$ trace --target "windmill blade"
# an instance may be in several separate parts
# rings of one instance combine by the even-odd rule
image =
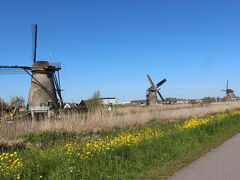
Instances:
[[[229,80],[227,80],[226,91],[228,88]]]
[[[15,74],[13,75],[18,74],[26,74],[26,71],[31,71],[29,70],[18,68],[0,68],[0,75],[10,75]]]
[[[5,68],[6,69],[10,69],[12,68],[15,69],[13,68],[18,69],[24,69],[31,70],[31,67],[27,66],[11,65],[0,65],[0,69]]]
[[[161,85],[162,85],[168,80],[164,79],[161,81],[156,85],[158,89]]]
[[[163,97],[159,91],[158,89],[157,92],[160,97],[162,101],[163,102],[164,102],[164,98]]]
[[[147,78],[150,83],[152,87],[156,88],[150,76],[147,74]]]
[[[32,24],[33,36],[33,63],[37,62],[36,61],[36,57],[37,53],[36,55],[37,51],[37,34],[38,26],[39,25],[35,24],[33,26]]]
[[[0,65],[0,75],[16,74],[25,74],[26,72],[30,72],[31,68],[32,67],[26,66],[10,65]]]

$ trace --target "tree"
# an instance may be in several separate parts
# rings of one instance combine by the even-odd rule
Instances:
[[[192,99],[188,102],[191,104],[196,104],[197,103],[195,99]]]
[[[7,104],[4,100],[4,99],[0,97],[0,105],[1,109],[5,110],[7,106]]]
[[[165,101],[170,103],[174,103],[177,102],[177,98],[173,98],[169,97],[164,99],[166,100]]]
[[[205,103],[210,103],[215,102],[215,98],[213,97],[206,97],[203,99]]]
[[[9,105],[12,107],[24,107],[25,105],[25,101],[23,97],[19,96],[13,96],[15,97],[10,97],[10,101]]]
[[[8,111],[9,107],[7,103],[5,102],[3,98],[0,98],[0,117],[4,117],[4,114]]]
[[[90,99],[92,99],[92,100],[101,98],[101,94],[99,90],[95,91],[97,92],[94,92]]]
[[[7,102],[6,103],[4,99],[0,97],[0,104],[1,108],[5,109],[4,110],[8,107],[8,103]]]
[[[5,104],[4,98],[3,100],[0,96],[0,102],[1,106],[3,104]]]

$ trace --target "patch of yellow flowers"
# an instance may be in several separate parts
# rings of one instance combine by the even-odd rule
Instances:
[[[228,113],[222,113],[213,115],[209,115],[204,117],[193,117],[190,119],[183,122],[185,123],[181,124],[177,124],[176,127],[177,129],[181,129],[181,130],[190,128],[194,128],[201,125],[205,125],[215,120],[220,120],[225,118],[230,115],[240,115],[240,110],[235,110]]]
[[[131,132],[123,132],[114,137],[108,136],[94,140],[87,141],[87,142],[82,145],[81,150],[82,148],[82,153],[79,154],[80,158],[84,159],[93,156],[96,154],[107,151],[108,150],[112,150],[115,148],[123,146],[129,146],[137,144],[139,144],[141,141],[151,139],[162,136],[164,133],[158,128],[153,128],[155,129],[149,128],[143,128],[145,129],[138,130]],[[66,144],[67,149],[66,153],[71,153],[72,149],[68,147],[72,145],[70,144]]]
[[[74,142],[68,143],[62,146],[59,146],[52,149],[53,153],[44,151],[43,150],[40,154],[45,157],[49,156],[49,154],[55,154],[57,153],[59,155],[64,154],[68,156],[72,156],[76,157],[83,159],[87,159],[96,155],[100,153],[105,152],[109,150],[113,150],[115,148],[123,146],[129,146],[137,144],[139,144],[141,141],[151,139],[162,136],[165,133],[159,128],[143,128],[145,129],[140,129],[129,132],[124,132],[120,133],[116,136],[107,136],[95,139],[93,139],[81,142]]]
[[[20,174],[15,174],[17,170],[21,168],[23,165],[20,158],[18,157],[18,153],[16,152],[12,153],[4,153],[0,154],[0,175],[7,176],[12,176],[14,173],[14,176],[17,178],[15,179],[20,179]]]

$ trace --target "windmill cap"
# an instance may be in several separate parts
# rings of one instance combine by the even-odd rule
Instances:
[[[37,61],[33,64],[32,69],[32,71],[43,71],[41,70],[47,71],[45,70],[50,71],[55,71],[60,69],[58,68],[50,63],[51,62],[45,61]]]

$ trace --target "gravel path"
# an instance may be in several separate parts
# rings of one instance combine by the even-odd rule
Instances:
[[[195,161],[188,166],[179,171],[174,175],[167,180],[240,180],[240,134],[238,134],[216,148],[199,159]]]

